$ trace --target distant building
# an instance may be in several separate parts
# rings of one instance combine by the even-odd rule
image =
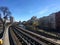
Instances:
[[[10,18],[10,22],[13,23],[14,19],[11,15]]]
[[[48,16],[43,17],[39,19],[39,21],[41,24],[41,26],[53,29],[57,29],[60,30],[60,10],[59,12],[53,13]]]
[[[51,28],[56,29],[56,22],[55,15],[57,14],[54,13],[52,14],[51,14],[48,16],[50,25]]]
[[[41,26],[40,27],[44,28],[48,28],[48,20],[49,22],[48,16],[44,16],[46,17],[39,18],[39,22]]]
[[[49,16],[49,20],[51,24],[51,27],[55,29],[60,29],[60,11],[55,13],[54,13],[50,15]]]
[[[20,25],[19,22],[14,22],[13,26],[14,25]]]
[[[55,17],[56,23],[56,27],[59,31],[60,29],[60,11],[55,13],[56,14]]]

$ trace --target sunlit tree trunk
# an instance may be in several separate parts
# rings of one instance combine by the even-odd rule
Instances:
[[[11,14],[8,8],[6,7],[0,7],[0,12],[2,12],[1,16],[2,15],[4,16],[2,17],[1,17],[1,21],[3,25],[3,34],[6,26],[6,22],[7,16],[9,16]]]

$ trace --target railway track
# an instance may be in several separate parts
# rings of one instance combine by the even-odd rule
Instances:
[[[19,31],[15,29],[14,31],[16,34],[17,36],[18,34],[17,38],[18,36],[21,37],[23,40],[24,38],[24,40],[27,45],[35,45],[33,44],[38,45],[48,45],[44,43],[32,36],[24,32],[20,31]],[[28,43],[26,43],[26,42],[27,42]]]
[[[21,33],[26,36],[25,37],[28,37],[31,38],[32,40],[36,41],[35,43],[38,42],[42,45],[44,44],[45,45],[46,44],[46,45],[60,45],[54,42],[52,42],[51,41],[41,37],[40,35],[37,35],[36,33],[33,33],[34,32],[27,31],[19,28],[15,28],[16,31],[15,32],[17,32],[18,31],[19,33]],[[29,37],[29,35],[35,38],[34,38]],[[39,40],[39,41],[36,41],[36,40]],[[43,43],[41,43],[42,41]],[[27,36],[28,33],[28,36]],[[25,38],[26,39],[26,38]],[[35,39],[36,39],[36,40]]]
[[[48,38],[56,39],[60,40],[60,37],[57,37],[57,34],[56,36],[47,34],[48,33],[41,32],[38,30],[39,31],[35,30],[28,30],[33,32],[39,34]],[[23,29],[23,28],[22,27],[22,29]]]
[[[9,37],[10,45],[22,45],[16,36],[11,27],[10,26],[9,33]]]

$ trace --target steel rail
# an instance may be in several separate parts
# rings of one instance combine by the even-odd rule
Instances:
[[[50,43],[54,45],[60,45],[56,43],[43,36],[40,35],[31,31],[23,29],[19,27],[16,28],[19,29],[23,31],[31,34],[37,36],[35,37],[43,38],[41,39],[45,40]]]

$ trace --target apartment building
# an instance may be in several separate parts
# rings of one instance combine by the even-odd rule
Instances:
[[[56,29],[58,29],[59,31],[60,27],[60,10],[59,12],[53,13],[48,16],[43,17],[39,19],[39,21],[42,25],[43,26],[47,28]]]

